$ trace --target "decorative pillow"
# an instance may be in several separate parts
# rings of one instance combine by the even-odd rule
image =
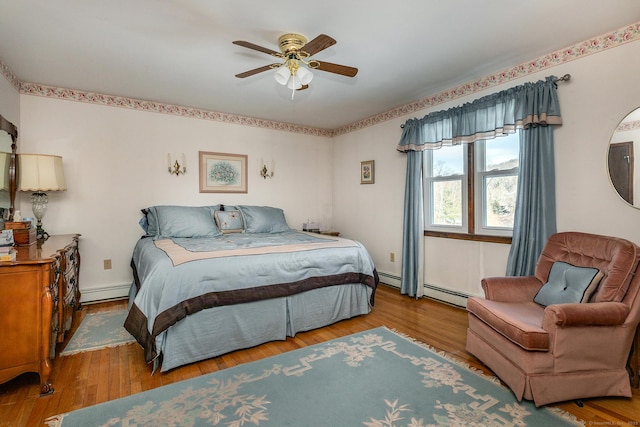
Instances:
[[[552,266],[548,280],[538,292],[534,299],[536,303],[546,306],[553,304],[570,303],[582,303],[587,302],[595,290],[604,275],[599,269],[595,268],[581,267],[577,267],[567,263],[556,261]]]
[[[227,210],[223,211],[215,211],[214,213],[215,221],[220,231],[225,234],[243,232],[244,230],[244,224],[242,215],[240,211],[236,210]],[[229,209],[226,206],[225,209]]]
[[[145,233],[145,235],[149,235],[148,230],[149,230],[149,226],[147,216],[147,210],[145,209],[140,210],[143,214],[138,223]]]
[[[155,211],[155,207],[149,207],[151,208],[141,209],[143,216],[139,221],[139,225],[143,228],[146,236],[153,236],[157,235],[157,223]]]
[[[246,226],[245,232],[252,233],[274,233],[290,231],[285,219],[284,214],[282,209],[264,206],[248,206],[242,205],[237,207],[243,214]]]
[[[212,214],[212,207],[205,206],[201,207],[177,206],[155,206],[142,210],[146,215],[146,227],[148,236],[171,238],[169,237],[183,237],[187,238],[200,237],[215,237],[221,235],[214,221]]]

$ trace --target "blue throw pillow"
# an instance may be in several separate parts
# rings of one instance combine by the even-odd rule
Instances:
[[[582,303],[587,302],[597,287],[604,274],[598,268],[581,267],[577,267],[567,263],[556,261],[552,266],[548,280],[538,292],[534,299],[535,302],[541,305],[546,306],[553,304],[570,303]]]
[[[276,233],[290,231],[284,216],[283,209],[264,206],[250,206],[242,205],[237,207],[242,212],[245,222],[245,232],[252,233]]]
[[[212,215],[213,207],[205,206],[200,207],[182,206],[154,206],[144,210],[146,219],[146,231],[148,236],[167,238],[175,237],[182,238],[215,237],[221,235],[216,225]]]
[[[236,210],[224,210],[226,211],[218,211],[214,212],[215,221],[220,231],[225,234],[232,233],[238,233],[244,231],[244,224],[242,215],[240,211]],[[224,207],[226,209],[229,207]]]

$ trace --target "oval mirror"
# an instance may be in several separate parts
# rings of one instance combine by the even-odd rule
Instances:
[[[634,152],[640,151],[640,107],[625,116],[614,131],[609,144],[607,164],[609,176],[613,187],[619,196],[630,205],[640,209],[640,162],[634,160]]]

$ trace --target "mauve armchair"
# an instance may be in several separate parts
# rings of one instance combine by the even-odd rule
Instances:
[[[534,276],[484,278],[482,282],[485,298],[469,297],[467,308],[469,321],[466,348],[487,366],[511,389],[518,399],[533,400],[537,406],[555,402],[605,396],[620,396],[631,397],[631,385],[638,388],[638,339],[636,333],[640,319],[640,275],[637,271],[640,258],[640,247],[625,239],[575,232],[565,232],[552,235],[539,258]],[[553,281],[549,279],[552,270],[566,265],[581,271],[593,270],[600,280],[591,296],[584,294],[582,302],[570,302],[539,304],[542,286]],[[566,285],[559,288],[560,295],[568,289]]]

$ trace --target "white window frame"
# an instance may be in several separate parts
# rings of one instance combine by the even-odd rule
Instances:
[[[476,234],[495,236],[506,236],[511,237],[513,233],[513,227],[506,227],[486,226],[487,222],[485,216],[487,209],[486,187],[485,186],[486,178],[512,176],[518,177],[519,167],[509,169],[485,171],[482,170],[485,163],[486,149],[487,140],[481,140],[474,143],[476,161],[475,170],[475,203],[474,207],[475,223],[475,230]]]
[[[474,168],[475,176],[475,197],[474,204],[475,226],[475,233],[490,236],[504,236],[511,237],[513,234],[513,226],[509,227],[491,227],[486,225],[487,222],[485,216],[487,200],[486,193],[486,186],[484,185],[486,178],[512,176],[518,177],[519,166],[509,169],[484,171],[485,158],[486,154],[486,144],[492,142],[493,140],[487,140],[475,141],[474,146],[476,163]],[[515,134],[507,136],[500,136],[496,138],[514,138],[518,142],[519,135],[517,131]]]
[[[463,173],[454,175],[433,177],[433,150],[425,150],[424,164],[425,170],[424,196],[425,210],[425,230],[429,230],[446,233],[460,233],[464,234],[468,233],[468,171],[467,152],[468,148],[467,144],[462,144],[463,168]],[[433,196],[432,185],[436,182],[445,182],[448,181],[461,181],[461,211],[462,221],[460,226],[449,226],[438,224],[434,224],[434,211],[429,207],[433,205]],[[446,149],[445,146],[439,149]]]

